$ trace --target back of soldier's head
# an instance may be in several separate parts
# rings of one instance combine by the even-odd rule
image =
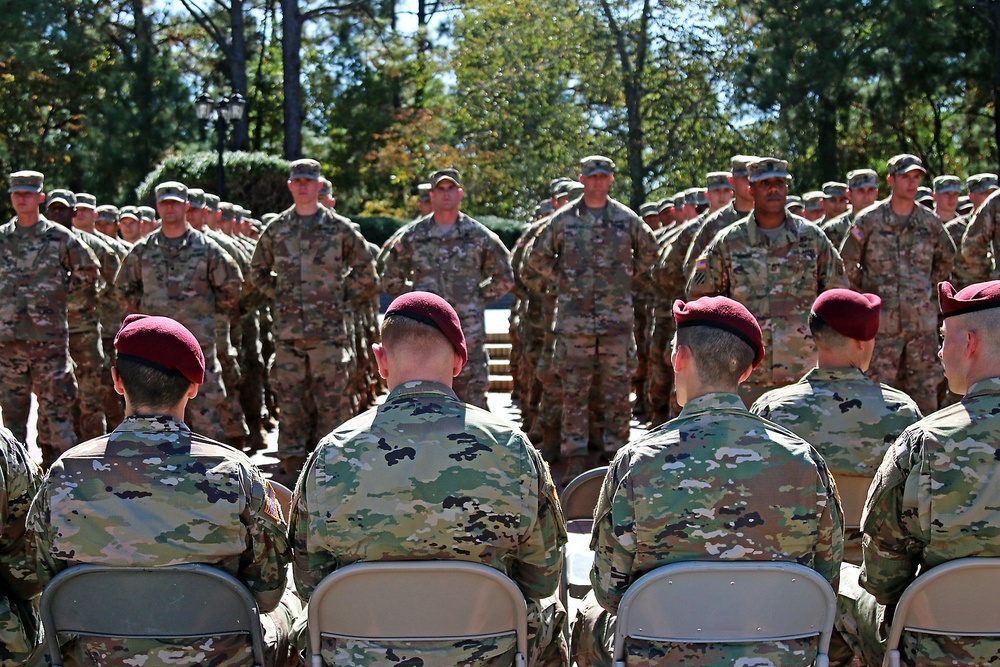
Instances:
[[[690,349],[696,368],[698,379],[704,386],[736,386],[748,369],[756,367],[762,360],[765,352],[760,327],[755,318],[743,304],[723,296],[705,297],[686,303],[677,299],[673,305],[673,315],[677,325],[676,344]]]
[[[394,300],[386,311],[381,328],[382,345],[391,356],[414,351],[427,356],[430,350],[449,350],[460,357],[464,366],[468,358],[467,346],[458,316],[453,307],[440,296],[427,292],[406,293]]]
[[[117,357],[115,368],[131,405],[166,412],[179,405],[191,389],[192,384],[199,385],[204,382],[205,360],[199,343],[191,332],[172,318],[132,314],[127,316],[114,340]]]
[[[843,288],[836,288],[824,292],[816,298],[811,308],[808,324],[817,348],[831,350],[842,349],[847,346],[849,340],[870,341],[876,337],[880,324],[881,298],[877,295],[868,293],[864,294]]]

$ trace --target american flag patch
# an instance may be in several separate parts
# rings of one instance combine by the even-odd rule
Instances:
[[[400,240],[396,240],[394,244],[394,249],[397,253],[402,251],[402,245]]]
[[[707,259],[703,258],[696,259],[695,270],[707,270]]]
[[[857,227],[852,227],[850,233],[856,240],[861,241],[863,238],[863,234],[861,230]]]

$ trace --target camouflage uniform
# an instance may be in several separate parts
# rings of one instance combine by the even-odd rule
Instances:
[[[630,379],[635,367],[634,314],[631,296],[633,278],[647,271],[655,263],[659,248],[651,230],[633,211],[610,198],[600,218],[593,217],[582,198],[559,210],[533,241],[526,257],[526,264],[540,276],[552,282],[556,303],[552,330],[556,337],[552,364],[562,380],[563,400],[561,455],[566,456],[586,455],[589,439],[588,399],[594,383],[600,383],[605,399],[605,423],[604,448],[606,452],[615,452],[628,441],[631,410],[629,400]]]
[[[165,566],[186,563],[207,563],[242,580],[255,595],[271,598],[284,588],[290,553],[280,508],[273,489],[243,453],[190,432],[186,425],[166,416],[154,417],[128,417],[114,432],[71,449],[49,470],[32,505],[27,523],[34,534],[38,574],[43,584],[68,567],[85,563],[115,566]],[[252,665],[249,642],[242,636],[213,637],[209,640],[140,640],[82,636],[62,650],[82,663],[125,667],[199,664],[225,666]],[[284,606],[262,617],[269,653],[276,653],[278,664],[287,662],[287,638],[291,620]]]
[[[308,599],[317,584],[332,571],[358,561],[403,560],[463,560],[492,566],[512,578],[526,596],[529,610],[529,664],[566,665],[559,627],[562,612],[552,596],[558,584],[566,535],[560,506],[546,464],[520,431],[484,410],[461,403],[447,386],[429,381],[411,381],[395,387],[383,404],[347,422],[323,439],[310,458],[296,488],[290,531],[294,552],[294,578],[300,596]],[[324,639],[322,650],[326,664],[404,665],[429,663],[461,665],[504,664],[514,646],[513,636],[505,636],[457,644],[446,641],[403,642],[387,650],[361,640]]]
[[[989,196],[977,211],[973,213],[964,233],[960,246],[960,257],[956,259],[955,274],[956,280],[964,286],[996,278],[995,259],[1000,248],[1000,225],[997,224],[1000,219],[1000,189]]]
[[[39,429],[38,444],[46,461],[51,461],[76,442],[70,410],[78,392],[69,354],[67,313],[69,303],[95,305],[99,268],[93,254],[71,231],[40,216],[38,222],[31,227],[21,228],[12,220],[0,228],[0,402],[5,412],[5,423],[19,441],[26,441],[31,392],[38,397],[38,412],[47,416],[47,428]]]
[[[383,290],[393,298],[410,291],[419,290],[432,292],[444,298],[453,305],[459,316],[468,346],[469,360],[455,381],[455,391],[462,400],[485,408],[489,386],[484,307],[508,293],[514,285],[509,253],[496,235],[467,215],[460,213],[457,221],[443,233],[432,214],[412,222],[383,245],[379,258]]]
[[[971,221],[969,216],[958,216],[943,224],[957,250],[961,250],[963,236],[967,228]],[[956,265],[959,263],[957,255],[956,257]]]
[[[377,290],[375,267],[364,239],[348,220],[323,207],[311,216],[299,216],[291,206],[268,225],[259,239],[252,259],[248,285],[247,308],[271,304],[276,351],[271,378],[280,411],[278,454],[280,458],[304,457],[315,445],[319,438],[352,415],[349,381],[356,361],[348,324],[354,311],[364,307]]]
[[[0,425],[0,506],[3,510],[0,538],[0,580],[2,587],[0,594],[0,667],[13,667],[23,664],[39,642],[38,623],[31,600],[42,590],[35,571],[35,562],[29,538],[25,535],[25,522],[30,504],[38,488],[41,475],[37,465],[32,461],[25,447]]]
[[[112,430],[124,419],[124,399],[114,389],[110,369],[116,363],[116,351],[113,345],[113,340],[120,327],[125,315],[122,311],[121,303],[114,291],[114,275],[107,283],[107,289],[103,291],[98,306],[105,365],[101,377],[102,383],[103,403],[107,429]],[[96,236],[111,246],[117,255],[119,266],[127,255],[132,246],[121,239],[110,237],[97,231]]]
[[[903,220],[892,212],[890,199],[886,199],[860,212],[840,249],[852,290],[878,294],[883,300],[878,338],[869,374],[874,380],[902,389],[914,399],[925,414],[934,411],[938,403],[937,392],[942,373],[937,356],[938,342],[938,316],[935,305],[935,285],[951,276],[955,251],[954,247],[939,218],[931,211],[919,205]]]
[[[869,495],[863,520],[864,538],[864,564],[857,579],[858,569],[845,567],[840,596],[837,626],[865,664],[881,665],[889,625],[884,622],[908,584],[922,572],[946,562],[965,557],[1000,557],[1000,500],[996,485],[996,451],[1000,446],[995,416],[1000,410],[1000,378],[990,378],[974,383],[960,402],[928,416],[907,429],[886,454]],[[1000,642],[994,639],[958,639],[945,636],[904,634],[901,645],[904,664],[993,664],[1000,660]]]
[[[820,227],[827,236],[835,248],[840,248],[850,229],[854,221],[854,216],[853,211],[849,210],[842,214],[824,222]]]
[[[807,322],[811,306],[817,295],[829,288],[848,287],[843,264],[837,252],[819,228],[802,218],[787,213],[776,240],[770,241],[759,228],[754,214],[730,226],[716,237],[697,260],[687,285],[688,297],[694,299],[704,296],[724,295],[742,303],[755,315],[761,326],[766,354],[765,358],[741,387],[741,393],[749,403],[766,390],[793,382],[802,375],[816,355]]]
[[[697,219],[696,226],[697,230],[686,246],[679,251],[683,254],[683,267],[685,280],[690,276],[696,261],[716,235],[730,225],[746,217],[749,212],[740,212],[735,209],[735,202],[731,201],[726,206],[702,219]]]
[[[573,653],[579,667],[611,664],[615,617],[622,595],[635,580],[655,568],[675,562],[702,560],[793,561],[816,570],[836,588],[842,555],[842,516],[834,482],[822,458],[809,445],[791,433],[747,412],[738,395],[711,393],[694,398],[683,407],[679,417],[624,448],[612,462],[598,500],[591,544],[596,554],[591,579],[594,586],[576,620],[573,633]],[[777,644],[748,645],[716,644],[666,644],[630,640],[626,647],[629,665],[804,664],[803,652],[815,651],[814,640],[794,640]]]
[[[127,313],[140,313],[172,317],[188,328],[201,344],[205,358],[206,376],[197,396],[188,403],[186,418],[192,429],[221,440],[226,437],[218,417],[227,398],[221,379],[221,369],[215,346],[216,314],[230,317],[237,312],[242,277],[238,265],[214,242],[200,232],[189,227],[179,239],[167,239],[159,229],[137,242],[124,261],[115,281],[116,288]]]

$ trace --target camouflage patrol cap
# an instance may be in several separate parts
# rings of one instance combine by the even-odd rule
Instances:
[[[41,172],[29,170],[23,170],[10,174],[8,192],[31,192],[38,193],[42,192],[44,184],[44,176]]]
[[[205,358],[198,340],[186,327],[171,318],[130,313],[125,319],[113,342],[119,358],[135,362],[155,369],[167,374],[182,377],[195,384],[203,384],[205,372]]]
[[[468,351],[466,342],[459,318],[451,304],[441,297],[433,293],[420,291],[414,291],[399,296],[391,303],[386,311],[385,316],[395,315],[414,320],[432,327],[444,334],[452,344],[457,354],[461,357],[463,366],[468,360]]]
[[[584,191],[584,187],[582,183],[576,182],[572,182],[567,185],[566,196],[571,200],[581,197]]]
[[[153,208],[146,206],[139,206],[138,209],[140,220],[155,221],[156,219],[156,212]]]
[[[822,207],[822,200],[826,197],[822,191],[810,191],[802,194],[802,201],[805,210],[810,211],[820,210]]]
[[[598,174],[613,175],[615,167],[614,161],[606,156],[598,155],[592,155],[584,157],[580,161],[581,175],[586,177]]]
[[[311,159],[299,159],[290,163],[288,180],[302,179],[313,180],[319,180],[321,176],[321,166],[318,161]]]
[[[236,221],[237,213],[233,204],[229,202],[220,202],[218,205],[218,210],[222,219],[225,220]]]
[[[749,155],[736,155],[731,158],[731,172],[734,177],[745,177],[749,176],[748,166],[761,158]]]
[[[845,183],[830,181],[823,183],[822,188],[825,197],[842,197],[846,198],[848,185]]]
[[[928,173],[924,167],[920,158],[911,154],[899,154],[889,159],[887,163],[888,169],[888,175],[892,176],[915,170],[919,170],[923,173]]]
[[[803,203],[802,198],[796,195],[788,195],[786,198],[786,208],[803,207]]]
[[[658,212],[662,212],[667,209],[675,207],[674,206],[673,198],[668,197],[661,199],[658,203]]]
[[[974,209],[974,205],[968,196],[964,195],[959,198],[956,210],[960,215],[965,215],[963,214],[970,213]]]
[[[924,202],[933,201],[933,192],[930,188],[925,186],[918,187],[917,194],[915,200],[918,202]]]
[[[564,197],[568,197],[569,193],[575,182],[564,178],[557,186],[552,196],[557,199]]]
[[[1000,307],[1000,281],[990,281],[973,284],[957,291],[949,281],[939,282],[937,287],[940,310],[944,318]]]
[[[821,293],[814,302],[811,309],[812,314],[818,317],[836,331],[842,335],[855,340],[866,341],[874,339],[878,332],[882,300],[878,295],[867,293],[860,293],[844,288],[834,288]]]
[[[234,220],[238,223],[242,222],[244,218],[249,218],[251,213],[250,209],[246,209],[238,204],[233,204],[233,208],[235,216]]]
[[[648,215],[656,215],[659,211],[659,207],[657,202],[648,202],[641,205],[639,212],[640,217],[644,217]]]
[[[565,177],[559,177],[550,181],[549,184],[550,195],[557,198],[559,193],[565,193],[568,185],[574,182],[573,180]]]
[[[417,191],[418,201],[429,201],[430,197],[430,192],[432,188],[430,183],[422,183],[417,185]]]
[[[686,192],[682,191],[677,193],[671,198],[675,209],[682,208],[686,203],[686,198],[685,193]]]
[[[942,175],[934,178],[933,181],[933,192],[938,193],[961,192],[962,188],[962,181],[958,176],[952,175]]]
[[[749,179],[750,183],[755,183],[768,178],[781,178],[787,180],[790,178],[787,161],[771,157],[765,158],[760,158],[748,165]]]
[[[193,208],[198,209],[205,209],[205,196],[206,194],[204,190],[197,188],[190,188],[187,193],[189,205]]]
[[[553,212],[554,208],[549,200],[544,200],[535,207],[534,212],[535,216],[538,217],[547,215]]]
[[[118,207],[111,205],[101,205],[96,210],[96,220],[101,221],[107,221],[117,223],[119,219],[120,215]]]
[[[701,188],[695,187],[685,189],[684,193],[684,198],[685,204],[697,205],[699,202],[699,196],[701,193]]]
[[[156,202],[159,203],[163,201],[177,201],[186,203],[188,194],[187,187],[182,183],[175,181],[167,181],[157,185],[155,189]]]
[[[320,177],[319,182],[320,180],[321,186],[319,191],[319,195],[324,196],[332,196],[332,184],[329,180],[324,177]]]
[[[96,209],[97,203],[96,197],[89,193],[75,193],[76,203],[77,208],[85,208]]]
[[[56,203],[60,203],[69,208],[74,208],[76,205],[76,197],[73,192],[65,189],[55,189],[46,194],[46,206],[49,207]]]
[[[216,195],[209,193],[205,193],[205,209],[213,213],[217,212],[220,201],[220,198]]]
[[[748,344],[754,352],[753,368],[757,367],[763,359],[765,352],[761,329],[756,319],[743,304],[724,296],[704,297],[686,303],[679,299],[674,301],[672,311],[678,329],[694,326],[704,326],[721,329],[736,336]]]
[[[878,187],[878,173],[871,169],[858,169],[850,171],[847,175],[848,181],[848,189],[855,190],[866,187]]]
[[[137,207],[131,206],[125,206],[120,209],[119,219],[123,219],[127,217],[133,218],[138,221],[139,219],[139,212]]]
[[[967,178],[967,185],[969,193],[976,193],[998,188],[998,175],[994,173],[978,173]]]
[[[707,191],[713,191],[723,189],[733,190],[733,187],[730,181],[733,175],[732,173],[723,171],[724,172],[711,172],[706,175],[706,187]]]
[[[461,187],[461,179],[460,172],[456,169],[451,167],[435,171],[430,178],[430,183],[433,190],[441,182],[445,180],[449,180],[456,184],[456,186]]]

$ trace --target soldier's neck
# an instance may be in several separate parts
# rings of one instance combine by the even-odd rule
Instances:
[[[457,209],[445,211],[443,210],[434,212],[432,218],[436,224],[443,226],[449,226],[455,224],[459,216],[459,211]]]
[[[314,215],[319,209],[319,204],[317,200],[306,202],[296,202],[295,209],[296,214],[301,217],[308,217]]]
[[[917,205],[915,200],[905,200],[895,195],[890,197],[890,206],[893,212],[894,213],[899,216],[907,216],[911,214]]]
[[[31,227],[38,223],[40,219],[40,214],[36,211],[32,213],[18,214],[16,218],[16,225],[19,227]]]

